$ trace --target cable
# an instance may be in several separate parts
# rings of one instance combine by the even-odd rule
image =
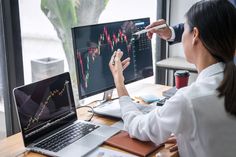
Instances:
[[[94,116],[94,112],[93,107],[86,105],[84,106],[80,106],[76,109],[85,108],[90,108],[92,113],[91,117],[87,120],[84,121],[91,121]]]
[[[91,103],[93,103],[98,101],[102,101],[102,103],[100,103],[100,104],[93,107],[94,108],[99,107],[103,105],[105,105],[103,104],[109,101],[112,101],[120,98],[118,97],[114,97],[116,98],[113,98],[109,100],[97,100]]]
[[[85,107],[88,108],[90,108],[92,113],[91,117],[87,120],[84,121],[91,121],[94,116],[95,115],[94,110],[93,108],[99,107],[99,106],[104,104],[102,103],[98,105],[95,105],[97,106],[92,107],[88,105],[81,106],[77,106],[77,109]],[[119,99],[119,97],[115,97],[117,98],[114,98],[108,101],[112,101],[118,99]],[[90,103],[90,104],[94,103],[98,101],[103,101],[101,100],[97,100]]]

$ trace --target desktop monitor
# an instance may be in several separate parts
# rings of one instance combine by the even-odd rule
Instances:
[[[99,24],[85,26],[81,26],[72,28],[72,32],[74,51],[75,60],[77,77],[78,81],[79,91],[79,98],[82,99],[111,89],[115,87],[112,75],[108,65],[111,57],[114,52],[118,49],[123,50],[123,55],[122,59],[129,57],[131,58],[130,65],[124,70],[125,84],[130,83],[153,75],[153,68],[152,55],[151,40],[147,38],[146,33],[137,36],[132,34],[144,28],[151,23],[149,18],[141,18],[137,19],[123,21]]]

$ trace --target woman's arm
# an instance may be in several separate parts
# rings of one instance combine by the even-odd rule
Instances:
[[[125,70],[128,66],[130,63],[130,58],[126,58],[125,60],[121,61],[122,55],[123,57],[123,53],[122,51],[118,49],[119,50],[115,51],[111,58],[110,63],[109,61],[109,66],[113,76],[115,84],[118,94],[119,97],[124,96],[129,96],[128,92],[125,86],[124,81],[123,70]]]

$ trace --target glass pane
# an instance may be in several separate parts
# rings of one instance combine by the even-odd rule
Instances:
[[[3,91],[4,83],[7,84],[4,81],[4,69],[2,68],[6,67],[4,65],[4,57],[2,56],[4,56],[3,52],[5,51],[2,51],[3,47],[2,48],[0,43],[0,139],[2,139],[6,137],[6,128],[5,119],[4,104],[4,93]]]
[[[106,7],[102,13],[99,18],[99,22],[100,22],[119,21],[128,19],[132,19],[144,17],[150,17],[151,21],[152,22],[156,20],[156,14],[157,2],[152,0],[153,1],[137,0],[109,0],[106,6]]]
[[[75,73],[74,60],[74,55],[71,34],[71,27],[105,22],[146,17],[150,17],[153,22],[156,18],[156,1],[130,0],[62,0],[19,0],[20,16],[22,43],[23,54],[24,76],[26,84],[66,71],[70,71],[71,76],[74,89],[73,90],[76,101],[78,104],[78,93]]]

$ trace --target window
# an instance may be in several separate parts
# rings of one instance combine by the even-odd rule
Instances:
[[[66,71],[70,71],[71,76],[74,88],[75,101],[78,102],[78,94],[75,75],[73,46],[72,45],[70,28],[74,26],[83,25],[128,19],[131,19],[143,17],[150,17],[153,22],[156,18],[156,1],[130,0],[76,0],[67,0],[63,1],[55,0],[19,0],[22,47],[25,84],[35,81]],[[57,64],[53,63],[57,62]]]
[[[12,90],[14,87],[22,85],[24,83],[23,74],[22,56],[21,49],[20,27],[19,23],[19,19],[18,0],[14,0],[4,1],[0,0],[0,56],[1,82],[1,110],[4,114],[5,117],[1,116],[0,123],[0,127],[3,131],[2,133],[9,136],[20,131],[16,115],[15,108],[12,95]],[[4,108],[3,106],[2,104],[4,104]]]
[[[6,129],[5,118],[4,101],[4,87],[6,84],[6,82],[4,78],[5,76],[4,72],[5,68],[5,56],[4,39],[4,32],[3,22],[2,11],[2,4],[0,4],[0,140],[6,137]]]
[[[65,67],[58,70],[51,70],[53,72],[70,71],[73,75],[73,56],[70,32],[70,28],[74,26],[91,24],[112,21],[145,17],[151,17],[151,22],[156,19],[157,3],[161,2],[161,0],[155,1],[131,0],[127,1],[123,0],[54,0],[12,0],[4,1],[0,0],[0,71],[0,112],[5,112],[5,117],[0,117],[0,128],[4,131],[6,127],[7,132],[3,132],[3,136],[7,135],[8,136],[13,134],[19,132],[19,129],[12,97],[12,89],[23,84],[27,84],[32,82],[55,74],[49,74],[50,70],[50,65],[48,64],[55,61],[59,64]],[[41,71],[33,66],[38,63],[48,63],[45,67],[41,66]],[[76,81],[74,84],[74,94],[76,99],[78,99],[77,88]],[[71,79],[76,80],[74,74]],[[60,13],[55,15],[54,12]],[[68,20],[71,22],[65,21],[63,20]]]
[[[6,137],[6,130],[5,119],[4,104],[4,96],[3,92],[4,94],[3,88],[5,83],[4,80],[4,76],[5,76],[3,72],[4,70],[4,64],[3,64],[4,62],[3,57],[4,59],[3,55],[4,56],[1,45],[0,47],[0,65],[1,63],[0,68],[0,139],[4,139],[2,138]]]

